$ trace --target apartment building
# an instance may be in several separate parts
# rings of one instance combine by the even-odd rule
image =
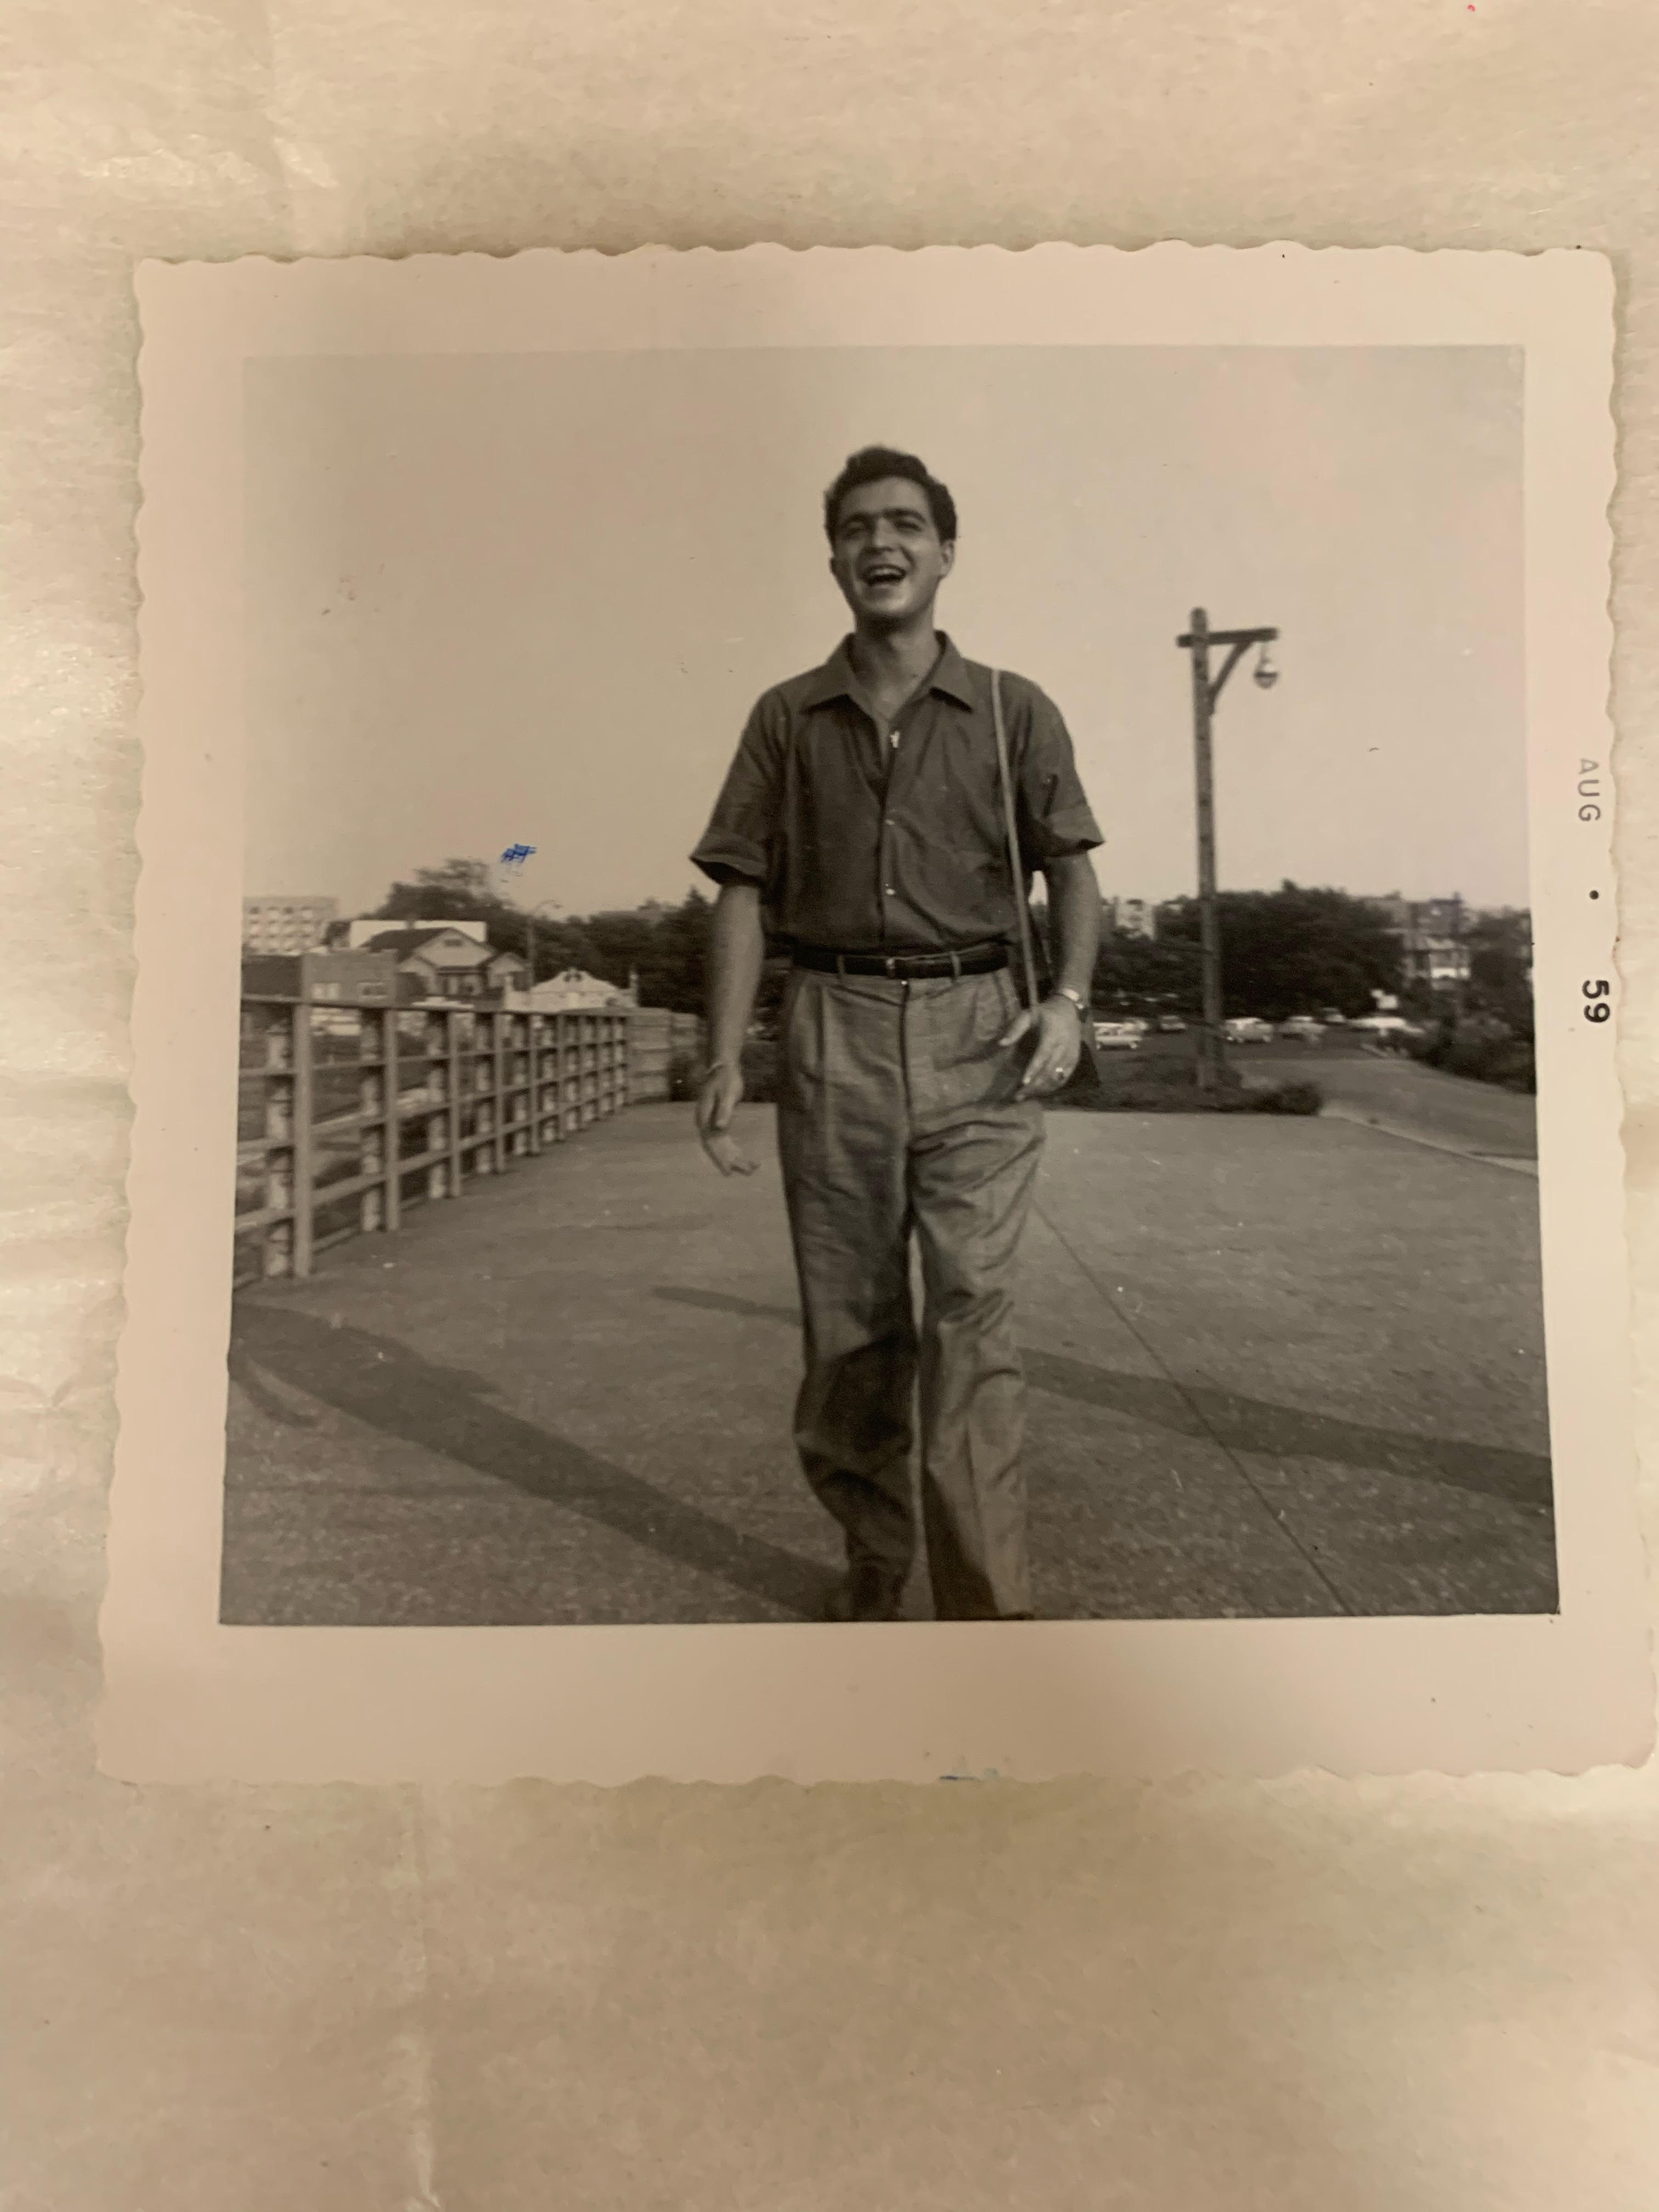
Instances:
[[[1407,985],[1424,985],[1434,991],[1453,991],[1468,983],[1470,970],[1470,951],[1466,940],[1467,912],[1460,895],[1413,902],[1395,893],[1366,902],[1382,916],[1386,927],[1400,941],[1402,957],[1402,979]]]
[[[338,901],[333,897],[319,895],[265,895],[243,898],[242,944],[246,950],[255,954],[300,955],[322,945],[329,927],[337,918]]]

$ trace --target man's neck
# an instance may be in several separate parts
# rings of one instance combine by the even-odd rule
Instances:
[[[927,616],[901,629],[875,632],[855,628],[848,653],[854,672],[868,690],[890,693],[900,688],[906,693],[915,689],[931,672],[941,652],[941,641],[934,627],[931,610]]]

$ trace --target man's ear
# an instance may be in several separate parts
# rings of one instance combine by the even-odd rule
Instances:
[[[953,566],[956,550],[956,540],[942,542],[943,574],[948,576]]]

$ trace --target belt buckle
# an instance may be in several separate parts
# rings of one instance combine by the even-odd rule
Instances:
[[[884,962],[884,973],[890,980],[897,980],[897,961],[895,956],[886,956]]]

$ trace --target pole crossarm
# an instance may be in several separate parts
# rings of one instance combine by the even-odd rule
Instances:
[[[1276,641],[1279,634],[1276,627],[1265,627],[1257,629],[1208,631],[1201,636],[1189,632],[1176,638],[1177,647],[1190,650],[1196,645],[1228,647],[1230,650],[1216,675],[1208,683],[1209,704],[1213,708],[1240,659],[1252,647]]]
[[[1238,646],[1242,650],[1253,644],[1278,641],[1279,632],[1276,626],[1247,629],[1212,629],[1201,634],[1191,632],[1180,635],[1175,641],[1179,647],[1188,648],[1197,642],[1212,645]]]

